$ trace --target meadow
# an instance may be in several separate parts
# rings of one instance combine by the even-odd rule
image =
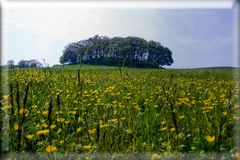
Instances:
[[[60,153],[76,153],[81,154],[90,153],[111,154],[115,153],[122,154],[138,153],[155,156],[160,159],[161,154],[170,153],[192,153],[196,154],[213,153],[227,153],[226,159],[240,158],[240,152],[236,146],[239,139],[235,136],[238,131],[235,126],[240,119],[237,111],[240,107],[238,100],[239,83],[232,69],[194,69],[183,70],[157,69],[142,69],[96,66],[60,66],[51,68],[33,69],[9,69],[8,78],[1,81],[1,115],[9,120],[7,128],[9,137],[8,141],[9,153],[20,153],[24,152],[56,155]]]

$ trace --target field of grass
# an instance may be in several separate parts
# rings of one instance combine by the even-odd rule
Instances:
[[[110,67],[88,66],[68,66],[39,69],[19,69],[9,70],[8,80],[2,79],[1,104],[1,116],[9,118],[8,134],[9,152],[49,153],[53,156],[59,153],[77,153],[81,154],[88,153],[92,154],[97,153],[102,154],[107,153],[128,154],[133,153],[150,154],[156,156],[167,153],[194,153],[198,154],[219,152],[228,153],[226,159],[233,159],[240,155],[234,134],[237,130],[234,123],[240,120],[240,116],[235,113],[240,106],[237,102],[239,87],[239,80],[234,79],[234,72],[229,69],[211,69],[179,70],[137,69]]]

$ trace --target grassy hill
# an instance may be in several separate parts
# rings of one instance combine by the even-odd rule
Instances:
[[[234,108],[238,106],[235,94],[238,89],[234,86],[240,82],[234,81],[235,76],[234,69],[230,68],[186,69],[157,69],[123,68],[104,66],[82,65],[67,65],[44,68],[17,68],[9,70],[8,79],[3,79],[6,91],[1,93],[1,105],[3,109],[0,113],[0,117],[6,113],[9,118],[10,136],[9,147],[11,152],[20,151],[46,153],[58,152],[99,153],[140,153],[144,154],[151,153],[161,154],[170,153],[190,153],[228,152],[234,149],[234,119],[235,115]]]

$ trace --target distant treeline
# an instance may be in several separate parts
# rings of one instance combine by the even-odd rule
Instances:
[[[77,42],[71,43],[66,46],[63,51],[63,55],[60,58],[60,63],[63,64],[80,64],[78,63],[87,64],[102,65],[121,66],[123,65],[129,67],[157,68],[159,68],[165,65],[171,65],[173,62],[172,56],[172,52],[166,47],[162,46],[159,42],[151,41],[147,41],[142,38],[136,37],[127,37],[125,38],[121,37],[117,37],[109,38],[105,36],[99,36],[97,35],[93,37],[86,40],[82,40]]]
[[[20,60],[16,66],[14,60],[9,60],[7,63],[7,65],[1,67],[5,68],[7,67],[8,68],[12,68],[16,67],[21,68],[39,68],[43,67],[43,64],[37,60],[35,59],[33,59],[29,60]]]

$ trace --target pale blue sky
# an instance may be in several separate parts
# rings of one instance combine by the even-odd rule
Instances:
[[[237,55],[234,51],[237,45],[236,36],[237,26],[236,17],[237,13],[235,8],[231,9],[96,9],[87,9],[83,10],[67,8],[63,9],[45,8],[34,9],[28,8],[21,9],[19,8],[12,8],[7,11],[4,18],[3,29],[3,65],[10,59],[13,59],[16,63],[22,59],[37,59],[42,62],[44,58],[49,65],[59,64],[59,60],[65,45],[71,42],[77,41],[91,37],[97,34],[111,37],[118,36],[136,36],[141,37],[147,40],[152,40],[160,42],[164,46],[168,47],[172,51],[174,62],[170,68],[190,68],[199,67],[222,66],[237,66]]]

